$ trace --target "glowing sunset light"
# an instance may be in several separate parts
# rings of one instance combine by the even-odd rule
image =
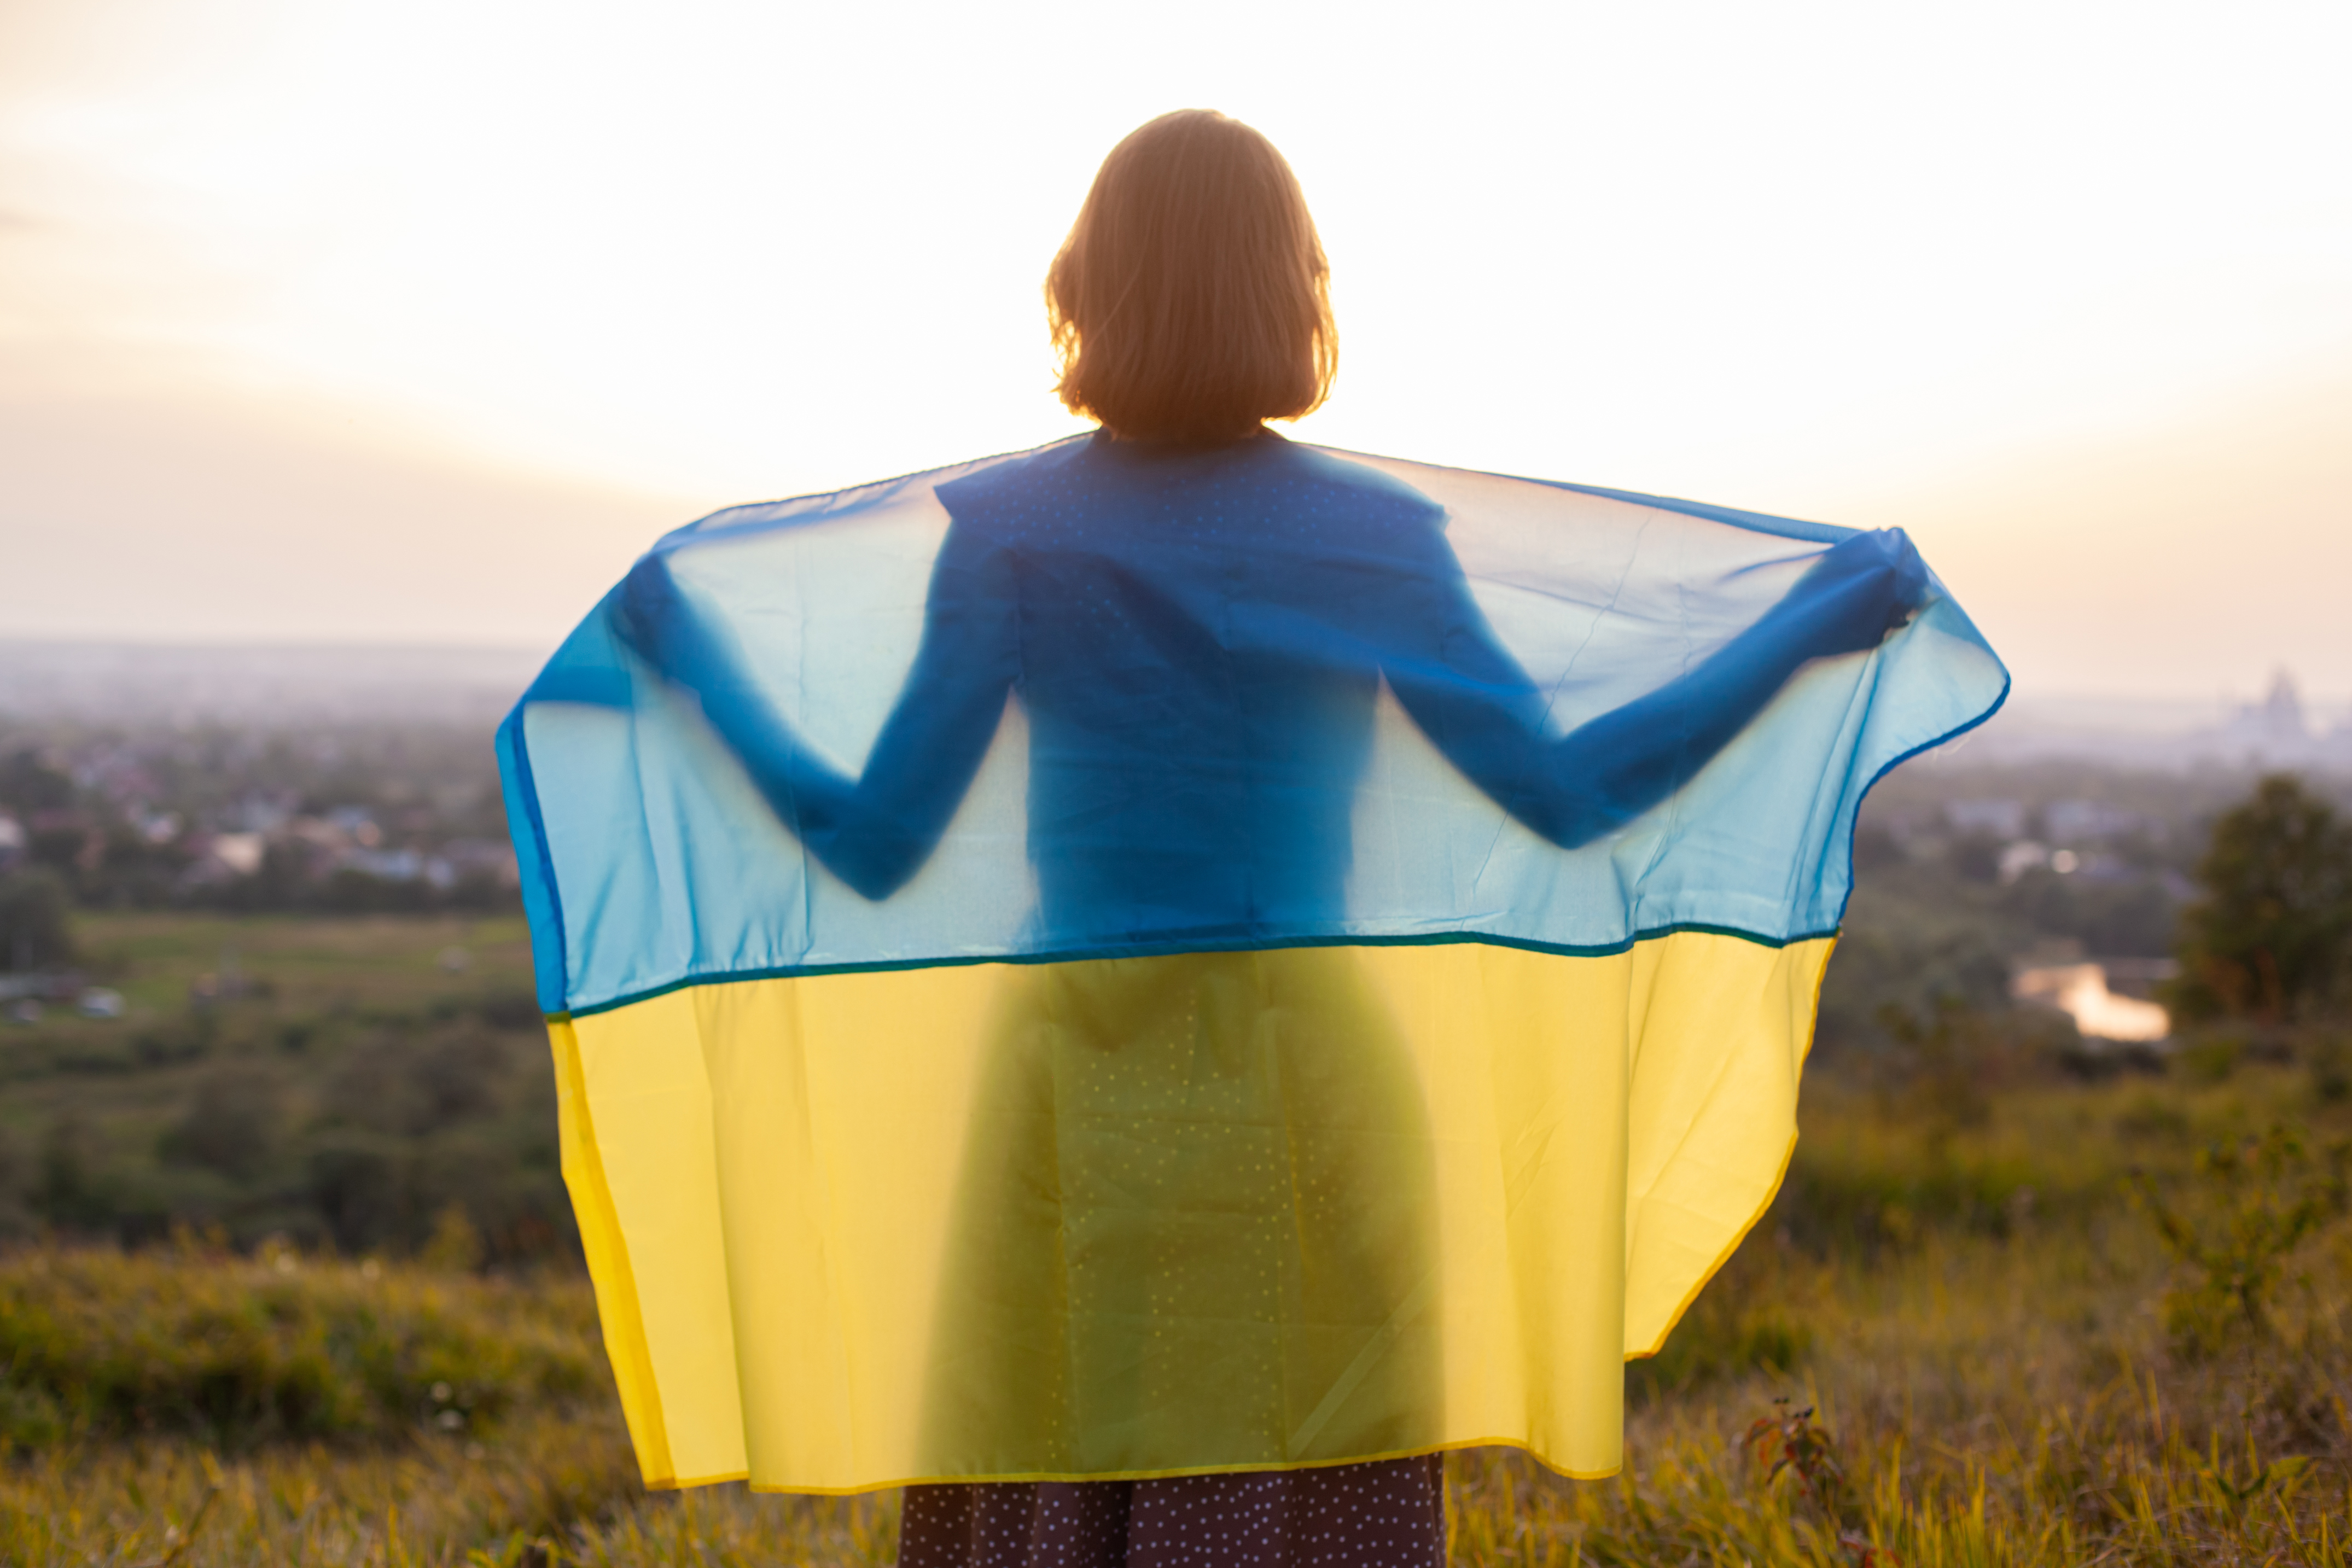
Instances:
[[[1007,6],[939,9],[52,0],[0,12],[0,539],[12,563],[0,636],[550,643],[657,532],[721,503],[833,486],[1051,439],[1077,427],[1054,402],[1037,283],[1103,152],[1162,109],[1205,103],[1259,125],[1298,168],[1332,256],[1343,349],[1338,395],[1297,434],[1339,446],[1673,494],[1856,525],[1906,524],[2031,686],[2148,694],[2252,689],[2280,663],[2325,697],[2352,695],[2338,589],[2352,565],[2352,213],[2336,170],[2352,116],[2335,79],[2352,24],[2339,7],[1982,6],[1959,15],[1860,6],[1282,10],[1213,5],[1182,16]]]
[[[2095,962],[2028,968],[2018,976],[2012,989],[2017,999],[2052,1006],[2070,1016],[2082,1034],[2098,1040],[2143,1043],[2161,1042],[2171,1035],[2170,1017],[2163,1005],[2110,992],[2105,967]]]

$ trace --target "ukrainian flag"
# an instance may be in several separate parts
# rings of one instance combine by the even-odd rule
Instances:
[[[839,493],[722,511],[667,537],[566,642],[499,731],[500,754],[561,1087],[562,1151],[626,1417],[648,1482],[840,1492],[927,1480],[1140,1477],[1346,1462],[1470,1445],[1513,1445],[1575,1476],[1619,1466],[1623,1359],[1651,1353],[1770,1200],[1786,1165],[1818,989],[1849,891],[1855,810],[1877,777],[1988,717],[2008,689],[2001,664],[1903,539],[1672,500],[1345,455],[1265,436],[1203,451],[1095,436]]]

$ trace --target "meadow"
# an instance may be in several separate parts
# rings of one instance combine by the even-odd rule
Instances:
[[[154,1233],[127,1249],[47,1221],[22,1228],[0,1260],[0,1561],[21,1564],[890,1563],[895,1500],[755,1497],[736,1487],[646,1494],[621,1428],[586,1284],[536,1206],[490,1189],[492,1213],[469,1212],[451,1161],[541,1190],[530,1157],[480,1164],[541,1114],[524,1023],[512,1018],[520,934],[507,921],[334,922],[142,915],[86,917],[83,946],[134,1003],[123,1019],[51,1019],[0,1036],[1,1117],[16,1130],[22,1203],[41,1205],[68,1098],[117,1196],[194,1186],[214,1208],[150,1207]],[[2342,1563],[2352,1508],[2352,1222],[2345,1219],[2345,1143],[2352,1132],[2342,1040],[2315,1030],[2200,1037],[2160,1067],[2105,1071],[2003,1018],[1953,1011],[1923,1024],[1901,1050],[1823,1051],[1807,1076],[1800,1147],[1780,1198],[1654,1360],[1629,1366],[1629,1464],[1615,1480],[1570,1483],[1507,1453],[1464,1453],[1450,1459],[1452,1559],[1458,1563]],[[455,1040],[493,1053],[503,1087],[478,1103],[364,1125],[364,1093],[387,1064],[439,1061]],[[384,1226],[347,1244],[306,1190],[328,1152],[370,1140],[395,1173]],[[191,1163],[188,1108],[215,1077],[267,1085],[267,1159]],[[195,1008],[208,974],[217,991],[226,946],[245,977],[239,997]],[[139,1054],[212,1017],[202,1051]]]

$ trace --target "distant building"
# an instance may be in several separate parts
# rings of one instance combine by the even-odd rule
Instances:
[[[2299,687],[2291,673],[2283,668],[2275,673],[2269,691],[2260,701],[2240,706],[2221,726],[2190,738],[2189,750],[2203,756],[2257,768],[2352,766],[2352,722],[2338,726],[2332,734],[2322,735],[2312,723]]]
[[[485,877],[499,887],[513,889],[520,882],[517,859],[510,842],[460,839],[443,845],[442,856],[454,880],[473,876]]]
[[[192,888],[214,886],[251,877],[261,869],[267,852],[267,841],[258,833],[218,833],[192,836],[188,846],[195,852],[179,879],[183,886]]]
[[[2028,815],[2023,802],[2014,799],[1962,799],[1948,801],[1944,807],[1947,822],[1957,831],[1967,833],[1984,833],[2006,841],[2023,837]]]
[[[395,883],[415,881],[425,873],[425,858],[417,850],[404,848],[393,850],[357,849],[347,852],[341,860],[341,867],[383,880]]]
[[[215,833],[209,842],[207,853],[236,875],[242,877],[255,875],[262,866],[266,847],[263,836],[257,832]]]
[[[2028,872],[2051,866],[2053,858],[2047,846],[2036,841],[2018,840],[2006,844],[1999,856],[1997,866],[1999,880],[2004,885],[2012,884]]]
[[[2071,799],[2055,801],[2044,808],[2042,813],[2045,837],[2053,843],[2061,845],[2087,843],[2119,837],[2147,826],[2141,815],[2101,801]]]
[[[2284,749],[2299,749],[2312,737],[2297,685],[2291,673],[2282,667],[2274,672],[2272,686],[2263,701],[2242,707],[2232,727],[2255,746],[2267,745]]]
[[[2025,695],[2013,700],[1982,729],[1967,737],[1965,760],[1994,764],[2072,758],[2105,765],[2168,770],[2215,766],[2231,768],[2292,768],[2320,772],[2352,770],[2352,714],[2341,698],[2316,705],[2290,673],[2280,671],[2259,700],[2129,698]]]
[[[363,849],[373,850],[383,842],[383,831],[365,808],[352,806],[334,808],[327,813],[326,821],[331,827]]]

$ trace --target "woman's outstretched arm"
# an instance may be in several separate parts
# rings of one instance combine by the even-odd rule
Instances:
[[[1449,760],[1516,818],[1555,844],[1572,849],[1635,819],[1687,782],[1752,719],[1804,662],[1874,647],[1918,607],[1926,591],[1926,567],[1900,529],[1858,534],[1835,545],[1759,621],[1685,674],[1554,739],[1543,736],[1543,702],[1524,672],[1496,643],[1451,562],[1438,657],[1402,661],[1385,672],[1402,706]]]
[[[1011,593],[987,577],[999,567],[951,536],[934,571],[921,645],[905,685],[858,777],[846,775],[800,737],[752,676],[742,649],[730,632],[700,615],[680,593],[661,555],[640,559],[623,585],[615,612],[616,630],[630,646],[669,682],[698,695],[705,719],[735,753],[775,815],[828,869],[867,899],[885,899],[910,879],[936,847],[995,734],[1012,680]]]

